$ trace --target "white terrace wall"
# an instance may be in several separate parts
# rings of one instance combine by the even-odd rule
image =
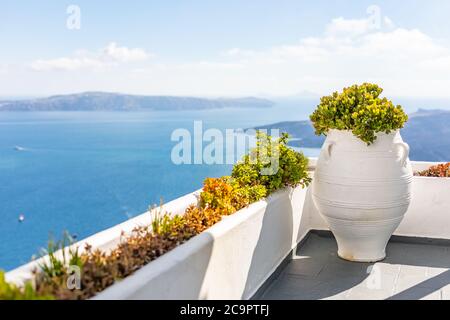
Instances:
[[[416,237],[423,237],[441,239],[450,239],[450,178],[414,177],[412,185],[412,200],[404,219],[394,234],[398,235]],[[310,228],[320,230],[328,230],[328,227],[314,206],[309,199],[305,199],[307,203],[311,203],[308,207],[310,219]],[[437,163],[424,162],[411,162],[415,172],[424,170]]]
[[[259,202],[227,218],[203,234],[142,269],[125,281],[114,286],[99,295],[98,299],[249,299],[280,264],[286,256],[307,233],[311,229],[329,229],[313,204],[309,189],[297,188],[276,193],[266,201]],[[417,178],[413,182],[413,200],[404,221],[395,234],[401,235],[450,239],[450,216],[449,212],[450,198],[450,179]]]
[[[309,189],[294,188],[281,191],[225,219],[205,232],[161,257],[130,276],[99,294],[95,299],[249,299],[280,264],[286,256],[311,229],[329,229],[312,202]],[[411,205],[402,224],[395,233],[399,235],[450,239],[450,179],[417,178],[413,182],[413,196]],[[147,213],[97,234],[77,244],[91,243],[96,248],[108,249],[119,241],[121,231],[129,232],[137,225],[147,224],[151,222],[151,215]],[[164,206],[164,210],[175,214],[182,213],[187,206],[197,201],[197,192],[171,202]],[[31,270],[35,264],[28,264],[7,274],[7,278],[16,282],[29,278]],[[421,167],[421,163],[413,165],[415,169]],[[313,170],[315,160],[310,162]]]

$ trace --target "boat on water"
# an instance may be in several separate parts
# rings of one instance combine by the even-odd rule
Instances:
[[[16,146],[15,145],[14,150],[19,151],[26,151],[26,149],[20,146]]]

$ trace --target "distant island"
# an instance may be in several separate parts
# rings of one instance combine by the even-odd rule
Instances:
[[[275,104],[270,100],[252,97],[238,98],[207,98],[164,96],[149,96],[99,92],[86,92],[77,94],[50,96],[52,97],[32,99],[0,101],[0,111],[106,111],[134,111],[157,110],[198,110],[228,108],[267,108],[271,107]]]
[[[408,116],[410,118],[405,127],[401,132],[403,139],[411,146],[410,156],[411,160],[420,161],[427,161],[446,162],[450,161],[450,111],[438,110],[430,110],[420,109],[416,112]],[[290,121],[282,122],[261,126],[254,129],[278,129],[282,132],[286,132],[290,134],[292,138],[290,145],[295,147],[316,148],[320,148],[326,137],[315,135],[314,129],[310,121],[304,121]]]

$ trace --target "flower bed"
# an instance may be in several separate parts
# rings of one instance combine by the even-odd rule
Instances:
[[[33,280],[21,287],[6,283],[0,273],[0,299],[34,299],[44,298],[67,299],[85,299],[93,297],[100,292],[133,274],[144,266],[210,228],[225,217],[233,214],[255,202],[285,187],[306,186],[311,182],[307,172],[308,159],[287,147],[287,134],[274,142],[271,137],[259,134],[256,148],[233,168],[232,176],[206,180],[198,204],[189,206],[183,215],[173,215],[160,211],[154,218],[151,225],[136,227],[131,234],[125,235],[117,246],[108,251],[95,249],[87,245],[80,254],[78,248],[73,246],[65,250],[71,239],[67,236],[63,241],[55,243],[51,242],[47,251],[48,255],[35,272]],[[80,289],[70,289],[67,284],[72,279],[74,266],[81,270]],[[268,176],[261,173],[270,167],[272,163],[265,160],[275,155],[278,160],[278,169]],[[64,254],[58,255],[58,251]]]

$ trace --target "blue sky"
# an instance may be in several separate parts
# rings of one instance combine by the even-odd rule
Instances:
[[[445,97],[450,95],[445,89],[449,87],[450,61],[450,1],[349,1],[270,1],[266,0],[188,1],[49,1],[3,1],[0,10],[0,95],[44,95],[92,90],[116,91],[133,93],[216,96],[256,95],[285,96],[307,91],[323,94],[356,82],[371,81],[380,83],[389,93],[400,96]],[[81,11],[80,30],[70,30],[65,26],[69,16],[66,11],[69,5],[77,5]]]

